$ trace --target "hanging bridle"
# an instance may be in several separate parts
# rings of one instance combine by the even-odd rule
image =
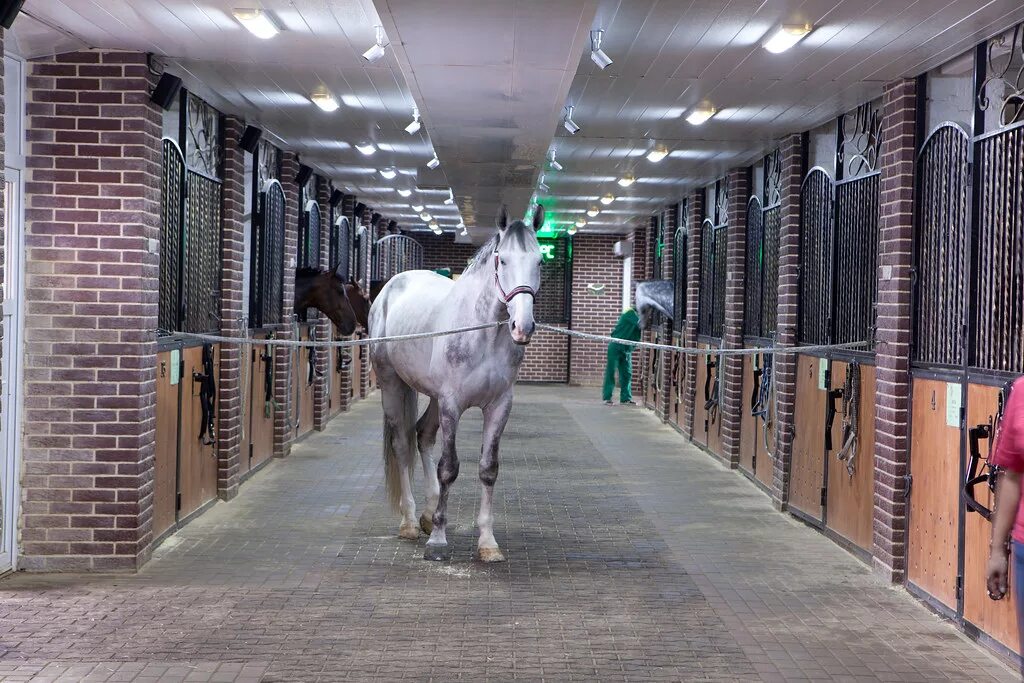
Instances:
[[[520,285],[512,289],[510,292],[506,293],[500,282],[498,272],[498,268],[500,260],[498,252],[494,251],[495,283],[502,301],[506,304],[510,302],[512,298],[519,294],[529,294],[531,298],[535,298],[536,294],[535,290],[531,287],[527,285]]]

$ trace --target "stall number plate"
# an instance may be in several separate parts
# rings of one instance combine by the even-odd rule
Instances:
[[[170,351],[170,381],[171,385],[177,385],[180,380],[180,350],[176,349]]]
[[[826,382],[829,366],[829,360],[825,358],[819,359],[818,380],[818,386],[820,390],[827,390]]]
[[[960,424],[960,419],[962,395],[962,386],[958,383],[946,383],[946,420],[947,426],[959,428]]]

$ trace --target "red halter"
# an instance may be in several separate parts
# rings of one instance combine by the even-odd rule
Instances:
[[[520,285],[511,290],[510,292],[506,293],[502,286],[498,275],[499,255],[495,250],[494,255],[495,279],[495,284],[504,303],[508,304],[512,298],[519,294],[528,294],[535,299],[535,290],[531,287],[527,285]]]

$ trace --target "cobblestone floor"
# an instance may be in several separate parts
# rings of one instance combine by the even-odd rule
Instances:
[[[1016,680],[1015,674],[901,591],[882,585],[863,565],[820,535],[773,511],[766,497],[745,480],[693,449],[645,410],[603,406],[589,391],[559,387],[521,387],[503,446],[497,501],[496,535],[510,561],[489,567],[472,561],[481,420],[468,413],[459,437],[462,476],[454,487],[450,512],[453,559],[443,564],[423,562],[422,545],[397,539],[397,519],[385,509],[380,461],[380,409],[374,396],[248,481],[237,499],[219,504],[165,543],[139,575],[17,575],[0,582],[0,680],[89,681],[581,680],[837,680],[860,681]]]

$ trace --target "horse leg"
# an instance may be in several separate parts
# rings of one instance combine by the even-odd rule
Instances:
[[[437,507],[439,494],[439,484],[437,470],[433,457],[433,451],[440,423],[439,405],[437,400],[432,398],[426,410],[417,422],[417,441],[423,470],[425,487],[427,499],[426,507],[419,520],[420,527],[425,533],[430,534],[433,526],[432,517]]]
[[[386,483],[392,506],[398,508],[402,517],[398,536],[415,541],[419,536],[414,499],[411,486],[411,468],[415,445],[415,426],[416,392],[391,372],[380,377],[384,418],[384,452]]]
[[[425,548],[424,559],[431,560],[446,560],[451,556],[446,536],[448,494],[451,486],[457,478],[459,471],[459,462],[456,450],[456,430],[462,410],[450,405],[440,407],[440,426],[442,441],[442,455],[437,467],[437,474],[439,482],[439,493],[437,506],[432,519],[432,531]]]
[[[499,443],[510,413],[512,402],[512,395],[510,391],[506,396],[485,408],[483,412],[484,422],[484,430],[479,471],[479,477],[482,484],[481,502],[477,520],[479,530],[478,557],[482,562],[500,562],[506,560],[493,536],[493,516],[492,511],[494,486],[496,482],[499,468]]]

